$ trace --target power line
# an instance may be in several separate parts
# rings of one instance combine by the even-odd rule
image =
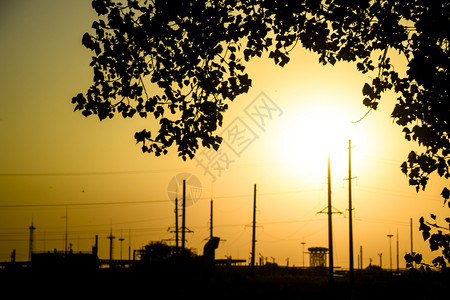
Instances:
[[[361,222],[373,223],[386,224],[401,226],[405,226],[403,227],[409,226],[409,221],[405,221],[387,220],[371,218],[367,218],[363,217],[362,219],[361,217],[354,220]]]
[[[363,185],[359,185],[354,189],[361,191],[374,194],[376,193],[378,194],[380,193],[385,194],[391,196],[403,198],[409,198],[423,200],[442,201],[442,198],[438,196],[425,195],[421,194],[411,191],[410,193],[406,193],[401,191],[389,189],[374,187]]]
[[[30,172],[22,173],[0,173],[0,177],[45,177],[68,176],[91,176],[114,175],[131,175],[144,174],[161,173],[172,172],[191,171],[195,171],[195,168],[186,168],[182,169],[178,168],[179,169],[169,169],[147,170],[142,170],[120,171],[102,171],[80,172],[38,172],[34,173]]]
[[[6,173],[0,173],[0,177],[46,177],[69,176],[91,176],[114,175],[127,175],[150,174],[154,174],[176,172],[198,171],[198,168],[175,168],[171,169],[144,170],[133,170],[111,171],[92,171],[70,172],[38,172]],[[267,167],[268,164],[276,165],[279,163],[275,162],[270,163],[264,162],[266,163],[253,163],[243,164],[235,166],[235,168],[246,168]]]
[[[39,207],[60,207],[83,206],[89,206],[112,205],[123,205],[142,204],[168,202],[168,200],[148,200],[144,201],[136,201],[108,202],[101,202],[79,203],[65,203],[43,204],[12,204],[0,205],[0,208],[16,208]]]
[[[0,205],[0,208],[19,208],[42,207],[65,207],[88,206],[115,205],[128,205],[143,204],[160,203],[169,202],[169,199],[157,199],[153,200],[133,201],[102,202],[97,202],[75,203],[70,203],[34,204],[6,204]],[[260,195],[265,196],[285,194],[290,194],[294,193],[316,191],[317,189],[314,190],[300,190],[277,192],[263,193]],[[243,194],[241,195],[215,196],[215,199],[221,199],[242,198],[249,197],[251,194]],[[198,200],[210,200],[210,197],[203,197]]]

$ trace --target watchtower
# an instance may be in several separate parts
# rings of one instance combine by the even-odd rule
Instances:
[[[310,256],[310,266],[313,267],[326,267],[327,265],[327,260],[328,248],[322,247],[310,247],[308,249]]]

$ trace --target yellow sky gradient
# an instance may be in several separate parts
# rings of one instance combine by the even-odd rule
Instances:
[[[238,122],[245,123],[257,137],[238,156],[224,144],[220,149],[235,161],[214,180],[199,165],[197,160],[182,162],[173,150],[165,157],[143,154],[134,139],[134,132],[148,127],[149,120],[115,118],[101,122],[93,117],[87,119],[78,112],[74,113],[70,98],[90,87],[92,72],[89,66],[91,53],[81,45],[81,38],[96,17],[89,1],[19,1],[0,3],[0,137],[2,144],[0,151],[0,231],[0,261],[8,261],[11,251],[16,248],[18,261],[28,258],[28,228],[33,220],[36,230],[35,251],[63,250],[66,206],[4,207],[8,205],[68,205],[68,239],[75,251],[90,251],[95,234],[99,235],[100,256],[105,258],[109,256],[107,236],[111,227],[116,237],[124,236],[123,256],[127,258],[130,235],[132,249],[138,249],[149,241],[173,238],[167,229],[174,224],[173,203],[168,199],[167,186],[173,176],[185,172],[197,175],[202,185],[201,199],[187,209],[187,227],[195,232],[188,234],[187,246],[195,248],[201,253],[209,233],[209,200],[214,197],[214,234],[223,239],[216,253],[217,258],[231,257],[248,259],[251,251],[251,232],[253,184],[257,183],[257,253],[282,265],[302,265],[302,241],[306,247],[328,245],[326,214],[316,214],[327,206],[326,174],[327,152],[331,153],[333,206],[344,214],[334,216],[335,266],[348,267],[348,215],[347,211],[348,135],[335,129],[343,127],[352,130],[352,159],[353,189],[355,266],[360,244],[363,248],[364,265],[379,263],[378,253],[383,253],[383,267],[389,267],[389,241],[386,235],[399,233],[400,267],[404,266],[403,254],[410,250],[409,227],[410,217],[414,219],[414,249],[423,253],[428,261],[432,257],[418,230],[418,217],[435,213],[442,216],[447,212],[439,195],[443,185],[440,178],[432,177],[425,192],[416,193],[400,170],[400,165],[415,145],[404,140],[401,130],[390,117],[396,98],[392,93],[385,94],[378,110],[354,125],[367,111],[362,104],[362,87],[370,78],[357,72],[353,65],[320,66],[317,62],[317,56],[299,48],[292,52],[290,63],[282,69],[263,59],[254,61],[247,67],[254,84],[248,94],[238,97],[225,115],[224,127],[219,132]],[[261,129],[245,112],[263,94],[279,108]],[[327,134],[332,134],[334,142],[330,149],[326,149]],[[115,257],[120,258],[120,243],[116,240]],[[26,174],[34,176],[5,176],[8,174]],[[395,255],[395,236],[392,244]]]

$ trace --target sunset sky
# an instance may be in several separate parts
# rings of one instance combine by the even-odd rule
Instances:
[[[282,69],[265,58],[253,61],[246,67],[254,83],[248,94],[239,97],[232,103],[218,132],[223,133],[224,143],[217,154],[222,168],[220,174],[213,163],[210,174],[202,167],[211,153],[199,151],[196,160],[182,162],[173,148],[165,158],[143,153],[134,140],[134,132],[151,128],[152,120],[115,118],[101,122],[95,117],[86,118],[74,110],[71,98],[91,85],[93,74],[89,65],[92,53],[81,45],[82,35],[89,30],[96,16],[89,0],[16,0],[0,1],[0,261],[9,261],[11,252],[16,248],[17,260],[27,260],[29,228],[32,220],[36,228],[34,249],[38,251],[63,250],[67,208],[68,240],[74,251],[91,251],[95,234],[99,236],[100,257],[109,257],[108,235],[111,228],[116,237],[114,258],[121,256],[118,238],[123,237],[123,257],[128,258],[128,245],[137,250],[150,241],[173,238],[174,206],[170,198],[169,182],[180,172],[195,175],[200,183],[201,198],[187,208],[186,226],[194,232],[187,235],[187,246],[194,248],[201,254],[209,232],[210,199],[214,198],[214,234],[222,239],[215,258],[231,257],[245,259],[250,258],[253,187],[257,183],[257,253],[280,264],[301,266],[303,262],[301,242],[305,242],[305,248],[315,246],[328,247],[327,214],[316,214],[327,206],[327,155],[331,155],[332,191],[333,207],[343,213],[333,215],[335,255],[335,266],[348,268],[348,180],[348,140],[352,139],[352,158],[353,192],[355,267],[360,246],[363,245],[363,264],[379,264],[379,253],[383,253],[383,267],[389,268],[389,234],[395,234],[392,240],[393,264],[396,268],[396,234],[399,233],[400,266],[405,267],[403,256],[410,248],[410,217],[414,223],[414,250],[423,253],[428,263],[433,257],[417,228],[419,218],[434,213],[441,217],[448,212],[439,196],[444,181],[434,175],[424,192],[416,193],[399,167],[415,144],[405,141],[401,129],[390,116],[397,97],[392,93],[385,94],[377,111],[371,112],[358,123],[368,110],[362,105],[362,86],[371,80],[369,76],[358,73],[354,65],[343,63],[332,66],[320,66],[317,56],[298,47],[291,53],[291,62]],[[257,108],[266,113],[263,125],[252,113]],[[247,135],[238,141],[232,130],[244,128]],[[401,71],[405,61],[395,58],[396,70]]]

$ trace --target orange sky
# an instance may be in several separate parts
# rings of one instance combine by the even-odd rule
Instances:
[[[378,111],[372,112],[361,122],[350,125],[367,113],[362,104],[362,85],[371,79],[357,72],[354,66],[346,64],[325,67],[318,64],[316,56],[299,48],[292,52],[291,61],[285,68],[278,67],[264,59],[253,61],[248,67],[254,85],[249,93],[236,99],[225,116],[224,127],[218,132],[231,133],[231,129],[247,128],[247,134],[240,145],[232,135],[226,137],[220,153],[234,161],[219,173],[214,170],[215,181],[198,163],[207,158],[199,153],[198,160],[184,162],[174,153],[158,158],[142,153],[134,140],[134,132],[149,127],[150,120],[125,120],[120,117],[101,122],[74,112],[71,98],[89,87],[93,75],[89,66],[91,53],[81,45],[81,37],[90,27],[95,15],[88,1],[11,1],[0,3],[0,89],[2,93],[0,103],[0,206],[0,261],[8,261],[11,250],[16,249],[18,261],[28,257],[28,228],[33,220],[36,230],[35,250],[40,251],[64,248],[65,206],[41,206],[68,204],[68,239],[75,251],[89,251],[95,235],[99,234],[100,256],[109,256],[107,236],[111,226],[116,237],[124,236],[123,256],[127,257],[130,234],[132,248],[136,249],[152,240],[170,239],[173,235],[166,229],[174,225],[173,204],[168,198],[168,182],[179,173],[195,174],[201,183],[201,198],[187,209],[187,225],[193,232],[188,235],[187,246],[195,248],[201,253],[208,234],[210,198],[214,198],[214,234],[222,238],[216,256],[248,259],[251,251],[251,229],[253,184],[257,184],[257,223],[257,253],[282,265],[289,259],[290,265],[302,265],[301,241],[307,242],[305,247],[328,245],[326,214],[316,214],[327,206],[326,173],[327,152],[331,152],[333,206],[344,214],[334,216],[335,265],[347,268],[348,262],[347,180],[348,135],[335,128],[351,128],[352,152],[353,195],[355,212],[354,232],[355,264],[359,247],[363,246],[364,265],[379,263],[378,253],[383,253],[383,267],[389,267],[389,242],[386,235],[399,233],[400,259],[409,248],[409,220],[414,219],[414,247],[430,260],[430,253],[418,230],[418,218],[432,212],[442,216],[447,212],[439,195],[443,185],[439,178],[432,178],[426,191],[418,194],[408,184],[399,167],[414,144],[405,141],[401,130],[390,117],[396,96],[390,93],[385,95]],[[261,127],[247,113],[262,103],[262,92],[273,113]],[[115,258],[120,255],[120,243],[116,241]],[[328,133],[334,138],[331,147],[326,142]],[[32,205],[39,207],[4,207],[8,205]],[[4,176],[8,174],[27,174],[33,176]],[[392,243],[395,255],[395,236]]]

